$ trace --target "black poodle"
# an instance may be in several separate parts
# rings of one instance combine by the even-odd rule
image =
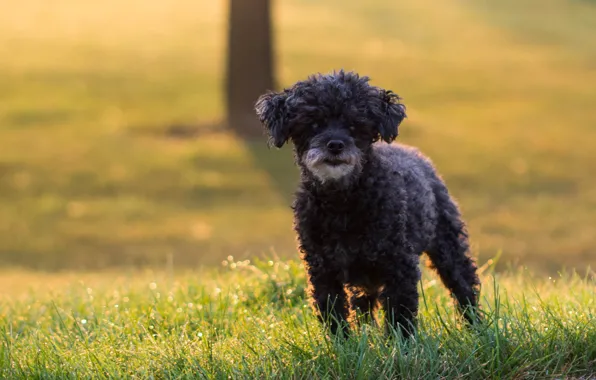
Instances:
[[[301,180],[293,207],[301,253],[306,264],[314,302],[322,320],[329,323],[332,333],[348,333],[349,299],[352,312],[359,311],[373,318],[378,300],[384,309],[387,326],[399,328],[404,337],[414,333],[419,301],[418,284],[420,278],[419,257],[425,251],[445,285],[458,302],[460,310],[469,322],[474,322],[478,300],[479,284],[475,263],[468,253],[468,235],[457,206],[431,162],[415,149],[391,142],[398,136],[398,126],[407,115],[398,95],[369,84],[369,78],[344,70],[326,75],[316,74],[279,93],[271,92],[261,96],[256,104],[256,112],[269,134],[273,146],[282,147],[289,139],[294,144],[296,161],[301,170]]]

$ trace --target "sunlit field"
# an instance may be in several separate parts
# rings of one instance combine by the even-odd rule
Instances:
[[[345,341],[328,339],[307,303],[303,268],[294,261],[239,262],[230,257],[219,269],[200,271],[119,272],[47,274],[26,272],[13,272],[0,274],[0,358],[0,377],[5,378],[244,378],[366,379],[383,378],[428,379],[446,378],[499,379],[563,378],[588,379],[596,375],[596,301],[594,297],[594,277],[570,273],[552,277],[535,277],[525,270],[495,274],[490,265],[481,268],[483,284],[482,308],[485,323],[469,330],[457,318],[448,295],[436,277],[427,272],[423,277],[419,331],[415,340],[406,342],[395,336],[389,341],[382,330],[366,325]]]
[[[419,331],[414,341],[388,340],[380,330],[367,325],[344,342],[327,338],[308,304],[303,267],[297,260],[290,206],[297,175],[290,149],[267,149],[266,140],[244,141],[222,127],[227,1],[0,0],[0,178],[0,378],[426,378],[594,378],[596,371],[596,305],[594,271],[596,257],[596,2],[587,0],[420,1],[274,0],[276,75],[280,88],[313,73],[343,68],[371,76],[373,83],[401,94],[409,111],[398,141],[418,146],[433,159],[461,206],[468,224],[482,279],[483,324],[471,330],[461,325],[441,281],[424,269]]]
[[[289,151],[267,150],[265,140],[246,143],[222,129],[226,2],[220,1],[82,1],[0,0],[5,12],[0,12],[0,262],[20,267],[52,269],[158,266],[169,264],[188,268],[218,262],[230,254],[242,258],[252,255],[296,257],[289,205],[297,176]],[[314,72],[345,68],[372,76],[373,83],[394,90],[404,98],[410,116],[403,125],[400,141],[418,146],[435,161],[462,207],[471,232],[474,254],[484,261],[502,250],[501,269],[509,262],[555,273],[561,266],[583,268],[595,261],[596,179],[596,4],[586,0],[475,1],[423,0],[414,2],[285,0],[274,2],[278,82],[285,86]]]

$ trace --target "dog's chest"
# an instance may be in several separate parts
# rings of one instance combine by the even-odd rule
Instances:
[[[378,219],[375,214],[375,210],[368,204],[350,197],[336,198],[330,201],[313,197],[307,197],[297,200],[295,211],[297,231],[302,242],[310,246],[316,247],[316,254],[324,256],[329,264],[348,271],[363,251],[371,251],[371,244],[374,244],[374,231],[378,230]]]
[[[315,199],[311,208],[305,215],[311,227],[312,233],[318,235],[327,242],[336,241],[340,243],[344,242],[351,246],[354,241],[356,241],[363,236],[374,222],[371,216],[371,210],[362,202],[361,202],[349,198],[345,199],[340,199],[333,202],[327,202]]]

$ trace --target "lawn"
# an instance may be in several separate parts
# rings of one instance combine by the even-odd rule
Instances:
[[[219,126],[224,110],[222,89],[225,52],[226,2],[217,0],[127,1],[26,0],[9,4],[0,19],[0,264],[37,269],[92,269],[170,264],[192,268],[217,262],[231,254],[241,259],[255,255],[296,257],[289,205],[297,174],[291,162],[291,152],[266,149],[265,141],[244,142]],[[283,0],[275,2],[274,16],[276,35],[278,82],[284,86],[313,72],[340,68],[353,69],[373,77],[373,83],[395,90],[404,98],[409,113],[400,141],[418,146],[435,161],[462,207],[471,232],[474,254],[484,260],[502,251],[501,269],[509,262],[555,273],[562,266],[582,268],[594,262],[596,242],[593,225],[596,218],[596,69],[596,7],[594,2],[575,0],[486,1],[422,0],[416,2]]]
[[[566,273],[555,277],[535,276],[526,269],[496,274],[490,264],[482,266],[482,306],[486,322],[474,330],[465,328],[457,319],[450,298],[433,273],[425,272],[420,287],[422,291],[419,330],[414,341],[387,340],[381,330],[367,325],[357,331],[346,341],[328,339],[307,303],[303,267],[294,261],[267,261],[254,263],[228,258],[220,267],[201,271],[118,272],[50,274],[12,271],[0,273],[0,378],[210,378],[218,379],[241,378],[348,378],[352,379],[403,378],[409,379],[466,378],[470,379],[593,378],[596,374],[596,307],[594,275]]]
[[[263,141],[244,141],[221,127],[227,2],[222,0],[126,1],[24,0],[5,4],[0,19],[0,267],[0,378],[200,377],[209,378],[588,378],[596,376],[596,305],[593,266],[596,256],[596,38],[596,2],[583,0],[470,1],[436,0],[401,2],[342,0],[276,0],[274,9],[277,79],[282,87],[315,72],[343,68],[371,76],[374,83],[402,95],[410,116],[402,125],[400,141],[419,146],[438,166],[468,220],[474,255],[482,265],[484,325],[470,331],[459,324],[446,291],[430,272],[423,275],[420,329],[414,342],[387,341],[379,330],[366,326],[344,343],[327,339],[307,303],[303,268],[297,263],[290,204],[297,177],[290,150],[269,150]]]

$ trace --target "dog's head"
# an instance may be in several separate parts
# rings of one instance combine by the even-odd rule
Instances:
[[[261,96],[256,104],[256,112],[269,135],[271,144],[280,148],[289,140],[295,145],[297,162],[321,182],[338,181],[358,174],[372,144],[380,139],[390,143],[397,137],[399,125],[405,117],[405,106],[399,102],[400,98],[394,93],[369,84],[369,78],[352,72],[346,72],[342,70],[328,75],[317,74],[297,83],[281,92],[271,92]]]

